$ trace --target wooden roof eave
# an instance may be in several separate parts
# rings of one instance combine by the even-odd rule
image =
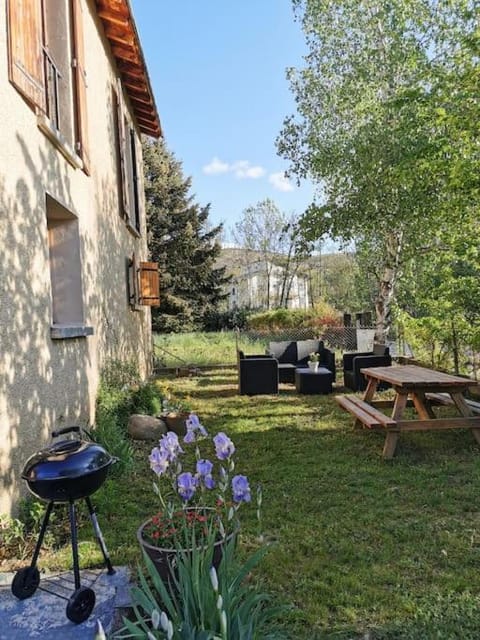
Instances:
[[[102,23],[106,37],[110,44],[125,91],[129,97],[132,105],[132,109],[141,132],[156,138],[162,136],[161,125],[143,53],[130,6],[129,0],[95,0],[98,16]]]

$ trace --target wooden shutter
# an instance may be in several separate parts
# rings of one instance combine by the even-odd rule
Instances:
[[[88,134],[86,76],[84,57],[83,15],[82,4],[82,0],[73,0],[74,45],[74,64],[76,107],[76,149],[83,161],[85,173],[90,174],[90,162],[88,146]]]
[[[42,7],[41,0],[8,0],[7,4],[8,16],[8,42],[9,64],[9,78],[13,85],[31,102],[45,112],[46,104],[44,82],[42,41]]]
[[[159,289],[159,278],[158,263],[154,262],[140,262],[138,271],[139,279],[139,304],[149,306],[160,306]]]
[[[127,167],[126,148],[126,140],[125,121],[122,106],[122,86],[120,80],[118,80],[117,87],[117,113],[118,135],[119,146],[120,166],[120,176],[122,196],[122,213],[125,218],[129,219],[129,204],[128,181]]]

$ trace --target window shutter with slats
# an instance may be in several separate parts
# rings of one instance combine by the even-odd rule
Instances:
[[[31,102],[44,112],[46,107],[43,67],[42,34],[42,6],[40,0],[8,0],[7,4],[8,16],[8,41],[9,63],[9,78],[13,85]]]
[[[120,174],[122,197],[122,214],[124,218],[129,219],[129,203],[128,182],[127,169],[126,146],[126,141],[125,120],[122,107],[122,88],[121,81],[118,79],[117,88],[117,114],[118,134],[119,146],[120,164],[121,176]]]
[[[82,0],[73,0],[73,7],[74,37],[74,61],[76,108],[76,149],[83,161],[85,173],[90,174],[90,160],[88,150],[88,129],[87,108],[86,75],[84,60],[83,14],[82,5]]]
[[[140,262],[138,271],[139,277],[139,304],[149,306],[160,306],[159,289],[159,278],[158,263],[154,262]]]

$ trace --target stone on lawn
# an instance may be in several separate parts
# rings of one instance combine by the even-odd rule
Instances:
[[[167,431],[166,423],[161,419],[146,415],[139,414],[135,414],[130,416],[127,427],[129,435],[136,440],[159,440]]]

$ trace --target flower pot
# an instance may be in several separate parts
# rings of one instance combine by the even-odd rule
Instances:
[[[186,425],[186,421],[190,415],[189,412],[168,412],[164,417],[165,422],[169,431],[173,431],[175,433],[179,436],[184,436],[187,432]]]
[[[318,372],[317,371],[319,367],[319,362],[313,362],[309,361],[308,364],[309,368],[314,372]]]
[[[163,548],[155,546],[146,541],[143,534],[144,529],[152,522],[150,518],[141,525],[137,531],[137,539],[141,547],[152,561],[160,577],[166,585],[170,583],[172,575],[174,575],[176,565],[177,565],[179,553],[183,552],[187,554],[192,553],[192,549],[178,549],[171,547],[167,548]],[[225,546],[231,539],[237,535],[238,531],[235,530],[224,538],[220,538],[214,545],[212,563],[215,568],[218,568],[222,559]],[[201,551],[203,547],[198,547],[197,550]]]

